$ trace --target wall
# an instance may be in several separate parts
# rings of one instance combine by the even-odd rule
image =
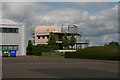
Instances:
[[[21,24],[20,27],[19,33],[20,31],[19,36],[20,40],[19,41],[19,51],[18,55],[26,55],[26,51],[25,40],[25,36],[26,38],[25,33],[25,28],[23,24]]]
[[[37,36],[38,35],[49,35],[49,32],[61,32],[61,27],[59,26],[36,26],[35,29],[35,45],[40,44],[47,44],[48,38],[46,36],[43,40],[42,36],[39,40]]]
[[[13,25],[7,25],[3,26],[5,25],[0,25],[0,27],[14,28],[18,28],[19,30],[19,32],[17,33],[0,33],[0,38],[1,42],[0,40],[0,45],[18,45],[18,51],[17,55],[26,55],[26,51],[25,40],[25,28],[23,24],[16,25],[12,24]]]

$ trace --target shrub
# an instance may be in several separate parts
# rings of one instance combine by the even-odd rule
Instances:
[[[35,45],[37,46],[33,46],[32,51],[27,51],[27,55],[40,55],[38,56],[42,55],[42,52],[53,52],[55,48],[56,50],[57,48],[57,46],[53,46],[49,45],[50,46],[46,45]]]

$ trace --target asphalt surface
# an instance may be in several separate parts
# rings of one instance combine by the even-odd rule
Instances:
[[[32,57],[3,57],[2,60],[2,78],[118,78],[118,62],[116,61],[98,60],[84,59],[73,59],[55,58],[50,58]]]

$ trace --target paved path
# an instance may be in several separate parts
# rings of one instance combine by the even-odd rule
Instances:
[[[73,59],[55,58],[49,58],[31,57],[3,57],[2,61],[3,73],[2,77],[5,78],[117,78],[118,76],[118,62],[116,61],[98,60],[82,59]]]

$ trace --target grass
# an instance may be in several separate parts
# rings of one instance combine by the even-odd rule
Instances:
[[[119,58],[120,56],[119,51],[120,47],[110,46],[100,46],[98,47],[90,47],[82,49],[78,49],[76,52],[72,53],[67,53],[65,54],[65,58],[75,58],[90,59],[94,59],[109,60],[120,60]]]

